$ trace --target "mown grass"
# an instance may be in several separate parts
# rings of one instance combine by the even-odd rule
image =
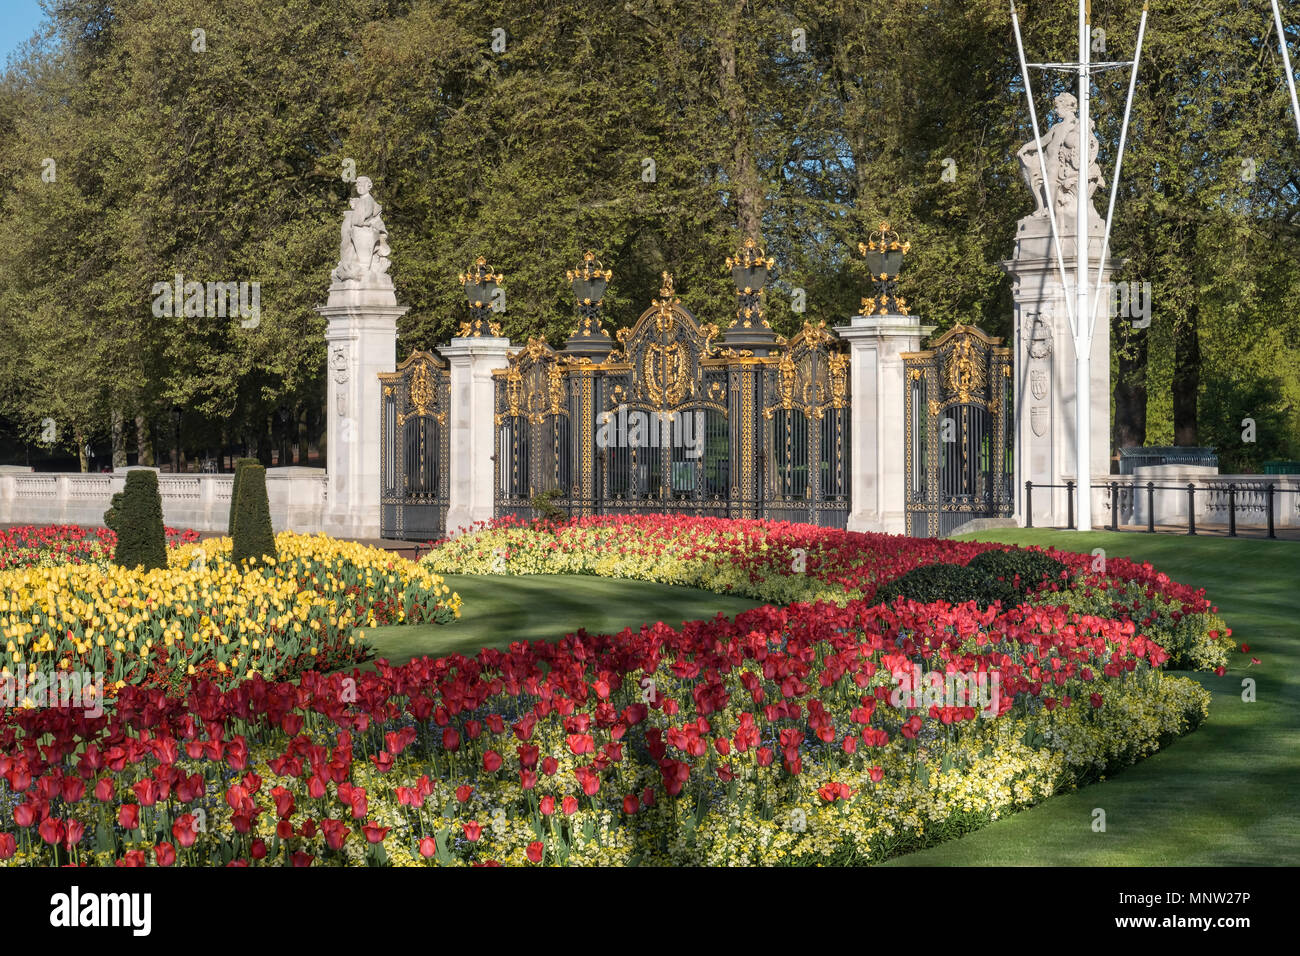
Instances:
[[[713,618],[719,611],[729,617],[761,603],[750,599],[654,583],[580,575],[445,575],[446,582],[465,601],[461,619],[449,625],[400,625],[371,629],[367,632],[378,654],[396,665],[423,655],[435,657],[456,653],[471,655],[485,647],[504,649],[513,641],[555,640],[583,628],[592,634],[612,633],[661,621],[676,627],[687,621]]]
[[[1107,556],[1148,561],[1177,581],[1205,588],[1240,642],[1251,646],[1250,654],[1235,654],[1226,675],[1189,674],[1213,693],[1209,719],[1199,730],[1108,780],[1046,802],[959,839],[891,861],[891,865],[1295,865],[1300,863],[1300,815],[1296,797],[1300,787],[1300,545],[1295,542],[1122,533],[1011,529],[972,535],[971,539],[1056,547],[1085,554],[1102,547]],[[1243,702],[1242,679],[1255,679],[1257,702]],[[1106,810],[1105,833],[1092,830],[1094,808]]]

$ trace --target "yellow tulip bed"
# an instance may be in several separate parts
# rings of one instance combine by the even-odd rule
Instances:
[[[362,660],[368,652],[359,628],[411,621],[446,622],[459,615],[460,600],[432,570],[384,551],[330,538],[283,532],[276,537],[279,560],[240,568],[230,561],[231,539],[213,539],[169,549],[167,569],[130,570],[103,563],[32,566],[0,571],[0,640],[6,654],[0,678],[23,669],[30,673],[77,669],[103,674],[106,690],[167,679],[178,684],[185,675],[210,677],[224,686],[255,673],[268,678],[289,678],[306,669],[329,669]]]

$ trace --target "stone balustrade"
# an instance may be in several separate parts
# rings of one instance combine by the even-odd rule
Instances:
[[[0,466],[0,524],[77,524],[85,526],[101,525],[113,494],[123,489],[128,468],[109,474],[35,473],[26,467]],[[233,474],[175,474],[159,473],[159,485],[165,525],[176,528],[224,532],[228,525]],[[267,490],[274,529],[313,533],[323,530],[326,502],[326,477],[324,469],[293,466],[267,469]]]

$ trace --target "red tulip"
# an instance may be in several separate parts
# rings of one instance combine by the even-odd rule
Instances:
[[[66,835],[64,843],[68,849],[80,843],[84,835],[85,828],[84,824],[77,820],[68,820],[66,826]]]
[[[463,831],[466,839],[472,842],[477,842],[482,834],[482,826],[475,821],[471,820],[463,824]]]
[[[139,806],[135,804],[124,804],[119,808],[118,817],[118,821],[119,825],[128,830],[134,830],[139,829]]]
[[[578,803],[575,797],[568,795],[563,798],[561,805],[562,811],[566,816],[570,816],[576,812],[578,808]]]
[[[63,842],[66,836],[66,828],[63,821],[55,817],[50,816],[41,821],[38,827],[38,832],[42,840],[46,843],[55,846]]]
[[[169,867],[173,865],[176,858],[175,848],[171,843],[161,842],[155,846],[155,857],[157,865],[161,867]]]
[[[435,855],[437,851],[436,840],[432,837],[425,837],[419,839],[418,848],[421,855],[427,858]]]
[[[16,840],[14,834],[6,832],[0,832],[0,860],[6,860],[12,858],[16,852]]]
[[[492,750],[487,750],[483,756],[483,767],[485,772],[489,773],[493,773],[500,769],[503,763],[503,760],[500,754]]]
[[[528,860],[533,863],[540,863],[543,857],[544,851],[544,844],[540,841],[534,841],[529,843],[526,849],[526,855]]]
[[[463,804],[468,801],[473,791],[473,787],[469,785],[461,785],[456,788],[455,794],[458,801]]]
[[[267,854],[267,847],[264,840],[259,838],[252,841],[250,845],[250,855],[255,859],[259,860],[264,858]]]
[[[362,828],[368,842],[373,844],[382,842],[391,828],[381,826],[373,822],[367,822]]]
[[[171,829],[175,840],[183,847],[190,847],[196,842],[196,833],[194,829],[195,817],[189,813],[178,816]]]
[[[542,815],[547,816],[553,815],[555,811],[555,797],[551,795],[547,795],[542,797],[539,803],[539,809]]]

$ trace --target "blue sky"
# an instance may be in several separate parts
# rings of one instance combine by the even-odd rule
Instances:
[[[0,64],[4,63],[12,52],[34,33],[43,16],[38,0],[0,0]]]

